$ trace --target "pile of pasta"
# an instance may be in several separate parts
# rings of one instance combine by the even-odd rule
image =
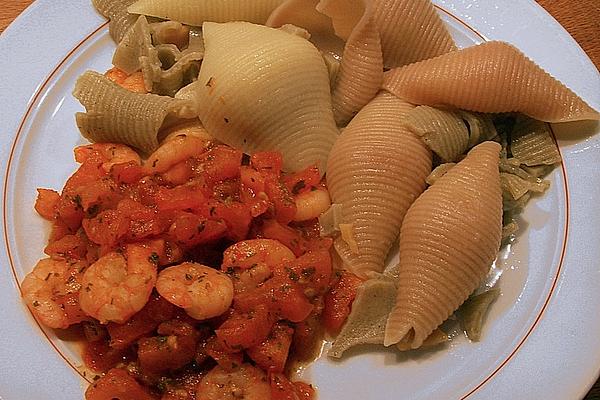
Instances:
[[[374,343],[406,350],[439,343],[449,339],[439,327],[463,304],[465,327],[471,339],[478,340],[486,308],[498,295],[497,289],[478,293],[503,241],[518,231],[516,214],[532,195],[546,191],[549,183],[542,178],[562,159],[547,123],[600,118],[599,113],[510,44],[493,41],[459,50],[430,0],[92,0],[97,9],[110,20],[110,33],[118,44],[112,63],[129,74],[141,71],[146,93],[130,93],[99,73],[87,72],[79,79],[74,93],[87,110],[76,117],[82,135],[92,141],[123,142],[148,155],[160,144],[161,132],[177,121],[198,118],[213,138],[248,153],[275,149],[283,154],[285,170],[299,170],[315,162],[326,179],[334,204],[321,218],[323,234],[335,236],[335,249],[343,267],[364,279],[358,290],[349,318],[328,354],[336,357],[357,344]],[[386,268],[386,259],[394,243],[399,243],[399,264]]]

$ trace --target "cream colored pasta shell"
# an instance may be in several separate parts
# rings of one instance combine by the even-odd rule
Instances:
[[[425,188],[425,179],[431,170],[431,152],[422,141],[403,126],[403,117],[413,106],[386,92],[382,92],[361,110],[342,133],[332,149],[328,162],[327,182],[333,203],[343,204],[342,218],[344,223],[352,226],[353,236],[357,244],[358,253],[352,251],[348,244],[341,238],[335,239],[335,248],[348,268],[360,276],[367,276],[371,271],[379,272],[383,270],[386,257],[393,243],[396,239],[406,210]]]
[[[342,40],[335,35],[333,28],[331,19],[327,16],[317,11],[316,6],[320,0],[285,0],[270,15],[265,25],[278,28],[286,24],[291,24],[306,29],[311,35],[310,41],[314,43],[320,50],[337,54],[341,54],[343,50],[344,44]]]
[[[76,121],[82,135],[93,142],[111,142],[122,143],[135,147],[145,153],[150,153],[158,147],[157,134],[168,115],[176,115],[186,118],[193,117],[184,113],[188,108],[188,101],[150,94],[142,94],[134,93],[120,87],[104,76],[95,72],[89,71],[78,78],[73,94],[86,108],[86,113],[76,113]]]
[[[433,151],[445,162],[450,162],[457,161],[459,157],[467,150],[469,139],[469,133],[460,113],[452,111],[442,110],[427,106],[418,106],[407,114],[405,121],[407,127],[413,132],[422,138]]]
[[[146,15],[180,22],[191,25],[200,26],[206,21],[220,22],[237,21],[245,21],[257,23],[265,23],[270,14],[275,8],[281,4],[282,0],[180,0],[176,1],[170,0],[138,0],[128,8],[129,13]]]
[[[521,112],[535,119],[551,122],[561,122],[590,119],[600,119],[600,114],[569,89],[543,70],[512,45],[502,42],[492,41],[385,72],[383,87],[400,97],[416,104],[435,106],[442,105],[455,107],[471,111],[486,112]]]
[[[332,112],[328,72],[320,52],[307,40],[273,28],[242,22],[234,22],[225,24],[205,23],[203,28],[206,52],[199,75],[198,96],[200,107],[200,118],[207,130],[220,141],[249,153],[268,150],[276,150],[282,152],[285,170],[299,170],[317,162],[322,173],[329,153],[338,135]]]
[[[458,308],[479,285],[488,272],[500,246],[502,226],[502,200],[498,167],[500,144],[487,141],[473,148],[466,157],[424,192],[411,206],[404,219],[400,235],[400,261],[396,304],[387,321],[384,345],[390,345],[401,342],[403,347],[418,348],[429,335]]]
[[[136,1],[134,0],[92,0],[93,6],[104,16],[110,20],[109,25],[109,33],[115,42],[119,44],[129,29],[136,21],[138,17],[137,15],[129,14],[127,10],[128,7]]]
[[[550,129],[546,123],[527,118],[520,118],[517,121],[511,133],[511,149],[512,155],[522,163],[528,166],[545,165],[550,165],[561,162],[561,158],[556,144],[551,135]]]
[[[377,94],[383,80],[383,62],[381,44],[377,27],[369,13],[365,14],[354,29],[345,46],[338,76],[332,92],[332,99],[334,115],[337,124],[341,126],[346,125],[354,115],[370,101]]]

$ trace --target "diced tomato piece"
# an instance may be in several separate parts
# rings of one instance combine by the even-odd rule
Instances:
[[[130,221],[126,239],[134,241],[148,237],[158,235],[167,229],[169,226],[164,219],[160,218],[156,209],[146,206],[141,203],[129,198],[121,200],[117,206],[117,211],[124,217]]]
[[[119,324],[111,322],[106,326],[111,339],[110,342],[111,347],[119,349],[125,348],[140,338],[147,335],[155,329],[160,323],[174,318],[178,308],[157,294],[153,294],[147,304],[124,324]]]
[[[208,196],[215,200],[226,202],[235,201],[240,201],[240,188],[241,184],[239,179],[229,179],[215,183],[212,187],[212,193],[209,189],[207,192]]]
[[[290,382],[285,375],[281,373],[269,373],[271,389],[271,400],[312,400],[314,397],[314,390],[311,386],[301,382]]]
[[[309,249],[310,245],[308,241],[296,230],[288,226],[282,224],[274,220],[265,220],[260,231],[260,235],[266,238],[278,240],[292,250],[295,256],[298,257],[305,253]]]
[[[342,271],[339,279],[332,287],[325,297],[325,306],[322,317],[325,328],[332,334],[337,334],[346,320],[351,310],[351,305],[355,298],[357,289],[362,282],[360,278],[346,271]]]
[[[241,182],[241,198],[244,203],[248,204],[252,216],[256,217],[263,214],[269,209],[270,203],[269,199],[265,191],[265,180],[262,174],[250,167],[244,166],[240,168]]]
[[[302,321],[296,323],[292,343],[292,347],[295,359],[299,361],[308,361],[312,360],[324,335],[324,331],[322,327],[321,316],[323,308],[322,299],[319,297],[314,300],[314,308],[310,315]]]
[[[84,212],[81,203],[81,196],[78,194],[72,195],[63,193],[57,205],[57,212],[58,216],[71,233],[75,232],[81,225],[84,216]]]
[[[201,159],[204,165],[204,170],[207,181],[213,183],[228,179],[239,177],[240,171],[239,169],[241,164],[243,153],[240,151],[227,146],[220,145],[214,147],[204,154]]]
[[[295,275],[293,278],[302,286],[306,289],[313,289],[318,294],[322,294],[326,292],[331,278],[332,270],[332,263],[329,251],[321,249],[307,252],[295,260],[290,266]]]
[[[273,176],[268,178],[265,185],[265,191],[274,208],[275,216],[277,221],[283,224],[287,224],[293,220],[297,210],[296,205],[292,196],[286,186]]]
[[[111,178],[103,178],[96,181],[80,186],[77,190],[77,192],[80,197],[80,204],[84,211],[89,212],[101,205],[103,209],[114,208],[122,196],[116,183]]]
[[[56,259],[78,259],[80,260],[85,259],[88,249],[88,243],[84,235],[66,235],[61,238],[49,244],[43,251],[49,256]]]
[[[251,156],[250,162],[252,167],[260,172],[272,174],[278,177],[280,176],[283,163],[282,155],[278,152],[271,152],[267,151],[265,152],[258,152]]]
[[[145,85],[143,75],[141,71],[137,71],[126,77],[124,81],[119,84],[123,88],[135,93],[146,93],[148,92]]]
[[[58,203],[60,199],[59,193],[53,190],[47,189],[39,188],[37,189],[38,195],[35,204],[35,209],[39,215],[48,220],[53,220],[56,215]]]
[[[108,342],[104,340],[98,340],[100,341],[86,342],[82,356],[85,366],[95,372],[100,373],[105,372],[117,365],[118,363],[123,361],[123,358],[126,352],[126,349],[117,349],[110,347]]]
[[[196,358],[197,361],[201,361],[205,357],[209,357],[215,360],[217,364],[227,371],[231,371],[239,367],[243,362],[243,352],[239,351],[233,352],[227,348],[218,340],[216,336],[213,336],[200,346]]]
[[[129,219],[124,216],[116,210],[107,210],[102,212],[95,217],[90,219],[84,219],[82,223],[85,232],[89,239],[95,243],[109,247],[114,247],[118,242],[122,238],[126,235],[129,229],[130,223]]]
[[[80,306],[79,301],[79,292],[73,292],[65,295],[57,297],[55,301],[63,310],[66,318],[69,325],[75,324],[83,321],[89,319],[89,317],[83,311]]]
[[[180,186],[170,189],[163,187],[159,187],[155,197],[155,202],[160,211],[177,210],[191,210],[199,208],[207,201],[201,188],[194,186],[186,186]]]
[[[246,239],[252,219],[248,206],[238,202],[210,202],[209,205],[208,219],[214,219],[223,220],[227,226],[226,236],[233,241],[238,241]]]
[[[312,190],[312,188],[318,186],[321,180],[321,176],[319,172],[318,167],[315,165],[309,167],[304,170],[282,176],[282,181],[288,189],[291,194],[295,195]]]
[[[143,338],[138,341],[138,359],[143,370],[152,373],[158,373],[163,371],[179,369],[193,360],[199,336],[197,331],[190,325],[184,322],[176,320],[173,320],[162,323],[158,328],[158,333],[163,336],[156,336],[148,338]]]
[[[114,181],[120,184],[131,184],[138,181],[144,175],[142,167],[138,164],[132,161],[118,164],[113,165],[110,172],[110,175]]]
[[[53,221],[52,225],[49,238],[49,244],[60,239],[66,235],[71,234],[76,232],[76,229],[72,230],[61,218],[57,218]]]
[[[82,163],[75,173],[68,178],[63,189],[63,194],[68,193],[76,192],[79,187],[92,183],[106,176],[106,172],[102,169],[102,159],[91,158]]]
[[[314,307],[305,296],[301,287],[286,276],[278,275],[268,280],[261,286],[254,290],[237,294],[234,298],[234,307],[239,310],[246,311],[265,304],[273,311],[277,313],[284,319],[294,322],[298,322],[304,319],[310,314]]]
[[[200,216],[190,213],[180,213],[175,219],[169,230],[169,235],[180,245],[187,247],[192,247],[204,243],[214,242],[216,240],[225,237],[228,229],[226,223],[221,220],[210,220]]]
[[[158,400],[149,393],[130,375],[125,370],[121,369],[113,368],[106,373],[106,374],[87,388],[85,395],[86,400]]]
[[[251,359],[262,369],[266,371],[283,372],[288,356],[289,350],[292,340],[294,329],[283,323],[276,323],[271,332],[267,338],[259,344],[247,349],[246,352]]]
[[[274,323],[274,318],[266,306],[262,304],[250,311],[243,313],[236,312],[231,315],[215,332],[218,338],[225,348],[233,351],[237,351],[257,345],[263,341],[268,335],[271,330]]]

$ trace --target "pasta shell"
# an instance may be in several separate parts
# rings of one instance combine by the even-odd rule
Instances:
[[[528,166],[545,165],[550,165],[561,162],[561,158],[556,144],[551,135],[548,125],[539,121],[527,118],[520,118],[517,122],[511,134],[511,149],[512,155],[522,163]]]
[[[220,22],[237,21],[245,21],[257,23],[265,23],[270,14],[275,8],[281,4],[282,0],[180,0],[176,1],[170,0],[138,0],[128,8],[129,13],[139,14],[172,20],[191,25],[200,26],[206,21]]]
[[[456,161],[467,149],[469,138],[469,133],[460,113],[452,111],[442,110],[427,106],[419,106],[409,112],[406,118],[406,126],[413,132],[422,138],[432,150],[440,157],[443,162],[449,162]]]
[[[441,105],[481,112],[521,112],[535,119],[550,122],[562,122],[589,119],[600,119],[600,114],[564,85],[552,77],[510,44],[494,41],[471,47],[386,72],[383,88],[412,103],[432,106]]]
[[[480,284],[485,277],[499,249],[502,229],[502,199],[498,165],[500,144],[488,141],[477,146],[470,151],[465,159],[451,169],[417,199],[406,214],[400,234],[400,261],[396,304],[387,321],[384,344],[387,346],[401,342],[401,347],[419,348],[428,335],[455,311]]]
[[[338,76],[332,92],[332,101],[335,120],[338,125],[346,125],[353,116],[371,100],[375,97],[381,86],[383,79],[383,61],[381,44],[377,27],[370,14],[366,13],[351,34],[345,46]]]
[[[276,150],[282,152],[285,170],[299,170],[317,162],[322,173],[329,152],[338,135],[332,112],[328,72],[320,52],[308,41],[297,36],[273,28],[242,22],[233,22],[224,24],[205,23],[203,27],[206,53],[200,72],[197,96],[200,104],[200,118],[207,130],[218,140],[249,153],[268,150]]]
[[[144,94],[134,93],[120,87],[101,74],[92,71],[88,71],[78,78],[73,94],[86,108],[86,113],[76,113],[76,121],[82,135],[92,142],[108,142],[123,143],[134,147],[148,154],[155,150],[158,146],[157,134],[168,115],[177,116],[183,118],[193,118],[190,114],[189,101],[151,94]]]
[[[116,43],[120,43],[127,32],[136,21],[138,17],[137,15],[129,14],[127,10],[128,7],[136,1],[134,0],[92,0],[92,3],[98,12],[110,20],[109,25],[109,33]]]
[[[384,66],[388,68],[400,66],[441,55],[456,49],[454,42],[448,31],[438,15],[430,0],[375,0],[371,1],[357,0],[321,0],[317,7],[318,10],[331,17],[336,34],[345,40],[349,40],[351,34],[365,13],[369,14],[378,30],[382,46]]]
[[[311,35],[310,41],[316,45],[321,50],[325,52],[332,52],[338,55],[342,53],[344,45],[343,41],[335,35],[332,24],[331,19],[327,16],[317,11],[316,6],[320,0],[285,0],[270,15],[265,25],[272,27],[278,28],[286,24],[291,24],[306,29]]]
[[[383,270],[386,257],[399,232],[403,217],[410,205],[425,188],[425,179],[431,171],[432,156],[430,151],[422,141],[403,126],[403,117],[413,106],[386,92],[382,92],[362,109],[344,130],[332,149],[328,162],[327,182],[333,203],[342,204],[343,210],[342,215],[343,223],[352,226],[351,234],[356,246],[353,252],[352,240],[346,240],[342,237],[335,239],[335,248],[348,268],[361,277],[373,271],[379,272]]]
[[[375,0],[374,16],[375,24],[379,27],[383,50],[384,64],[387,68],[392,68],[431,58],[456,50],[454,41],[437,13],[430,0]]]

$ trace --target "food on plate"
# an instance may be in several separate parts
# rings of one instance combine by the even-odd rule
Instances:
[[[129,13],[136,14],[141,14],[154,17],[176,21],[190,25],[200,26],[207,21],[218,22],[241,21],[246,21],[260,24],[264,24],[273,10],[282,3],[282,0],[256,0],[252,1],[242,0],[205,0],[201,1],[189,0],[180,0],[176,1],[166,0],[137,0],[128,9]]]
[[[514,112],[547,121],[567,121],[599,117],[598,113],[507,43],[491,42],[459,51],[430,1],[381,0],[233,1],[94,0],[99,12],[111,19],[110,32],[118,44],[111,69],[103,75],[89,70],[79,78],[73,94],[87,110],[76,115],[77,127],[92,144],[75,148],[75,159],[81,164],[60,192],[39,188],[35,209],[52,224],[46,255],[22,281],[23,300],[42,324],[53,329],[77,328],[84,336],[83,362],[98,378],[86,391],[87,400],[122,398],[174,400],[245,398],[250,399],[315,399],[315,390],[308,384],[291,381],[294,361],[309,361],[322,341],[324,331],[336,338],[327,354],[338,359],[349,348],[363,344],[393,345],[401,351],[443,344],[450,338],[439,326],[455,312],[470,339],[479,341],[484,316],[499,291],[479,289],[503,241],[519,230],[515,216],[533,194],[545,192],[549,184],[542,178],[562,159],[547,125]],[[385,265],[391,249],[399,238],[398,264]]]
[[[342,236],[335,238],[335,247],[346,268],[361,276],[366,276],[371,272],[383,272],[388,252],[397,238],[404,215],[412,203],[425,188],[425,179],[431,171],[431,152],[424,142],[402,125],[404,117],[414,106],[386,92],[382,92],[362,109],[344,130],[334,145],[329,157],[327,171],[327,181],[333,204],[341,204],[342,216],[340,226],[346,225],[351,239],[347,240]]]
[[[552,122],[562,122],[591,119],[600,120],[600,113],[593,109],[569,89],[538,66],[512,45],[503,42],[491,41],[407,66],[393,69],[385,73],[383,88],[413,103],[422,105],[454,107],[470,111],[493,113],[510,112],[519,112],[541,121]]]
[[[427,189],[411,206],[405,216],[400,233],[400,264],[398,270],[398,292],[395,307],[387,319],[384,344],[389,345],[401,342],[412,348],[418,348],[429,335],[457,309],[480,284],[487,274],[500,246],[502,221],[502,197],[498,164],[501,145],[489,140],[473,148],[465,158]]]
[[[235,22],[226,24],[204,23],[203,30],[206,51],[198,79],[199,84],[196,93],[200,109],[199,117],[206,128],[215,138],[249,153],[270,149],[280,151],[283,156],[284,168],[291,171],[299,170],[316,163],[323,174],[328,154],[338,134],[333,117],[327,69],[318,50],[304,38],[276,29],[244,22]]]

